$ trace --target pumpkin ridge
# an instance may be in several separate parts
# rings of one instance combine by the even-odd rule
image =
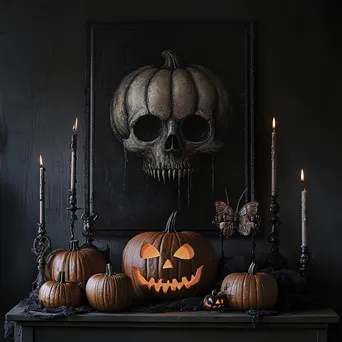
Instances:
[[[154,73],[152,74],[145,87],[144,99],[145,101],[146,107],[148,111],[149,114],[153,115],[150,109],[150,105],[148,99],[148,94],[151,83],[153,78],[156,77],[157,73],[158,73],[163,69],[156,69]]]
[[[215,106],[213,112],[217,113],[219,102],[219,95],[218,88],[215,81],[212,78],[209,74],[207,69],[198,65],[191,65],[191,67],[204,74],[208,80],[213,85],[215,90],[216,96]]]
[[[160,258],[158,258],[158,267],[159,279],[162,278],[163,270],[163,262],[161,262],[162,260],[162,253]],[[161,239],[159,251],[162,251],[164,248],[164,241],[167,235],[167,234],[171,234],[169,233],[162,233],[162,237]],[[163,289],[159,290],[162,291],[162,290]]]
[[[181,264],[177,259],[177,281],[180,281],[181,279],[180,273],[181,274],[182,274],[181,269]],[[180,234],[176,233],[175,232],[175,236],[177,240],[178,244],[178,246],[176,250],[182,245],[182,241],[181,240],[182,236]]]
[[[199,103],[199,95],[197,87],[192,74],[188,69],[190,68],[188,68],[183,69],[187,72],[191,80],[192,86],[194,90],[195,96],[195,114],[196,114],[198,109]]]
[[[248,275],[244,275],[244,276],[241,286],[241,300],[244,311],[245,309],[244,290],[247,276]]]
[[[82,276],[81,277],[82,281],[88,279],[94,274],[94,270],[93,267],[90,268],[91,265],[92,267],[91,259],[86,250],[80,250],[80,254],[83,262],[86,267],[81,267],[81,272]]]

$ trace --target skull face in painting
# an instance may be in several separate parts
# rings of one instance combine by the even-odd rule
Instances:
[[[207,69],[199,65],[186,67],[181,67],[176,56],[170,51],[164,51],[165,65],[160,68],[152,66],[146,66],[132,72],[122,80],[113,97],[111,105],[110,116],[112,129],[127,151],[135,152],[143,158],[143,170],[149,175],[159,180],[174,180],[183,177],[189,177],[193,171],[193,157],[199,154],[212,154],[218,151],[223,143],[216,139],[218,129],[224,129],[229,114],[230,102],[226,90],[216,75]]]

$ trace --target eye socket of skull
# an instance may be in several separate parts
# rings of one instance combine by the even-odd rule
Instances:
[[[154,140],[159,137],[160,133],[161,135],[162,125],[160,119],[153,115],[149,114],[139,117],[138,119],[135,123],[133,128],[135,136],[141,141],[144,142],[150,142]]]
[[[199,142],[203,141],[208,138],[210,131],[210,129],[209,122],[203,118],[197,115],[192,115],[187,117],[186,117],[182,123],[182,133],[185,138],[189,141],[194,142]]]

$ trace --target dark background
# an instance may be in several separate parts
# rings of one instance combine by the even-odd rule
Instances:
[[[178,209],[177,224],[191,230],[207,231],[205,233],[217,234],[211,222],[215,213],[214,201],[225,199],[225,186],[234,209],[242,192],[248,187],[248,194],[254,195],[254,187],[248,174],[250,164],[249,142],[251,130],[245,130],[251,123],[250,95],[253,85],[250,76],[252,72],[250,45],[252,27],[250,23],[215,22],[205,23],[157,23],[134,24],[97,24],[93,26],[94,48],[92,52],[94,57],[93,69],[94,103],[94,209],[99,215],[96,226],[98,232],[126,235],[148,230],[162,230],[172,210]],[[231,106],[227,112],[227,125],[215,134],[216,139],[225,144],[215,156],[214,170],[215,184],[212,188],[212,156],[202,154],[194,158],[193,165],[198,166],[192,177],[190,190],[187,179],[182,178],[178,194],[178,181],[167,181],[165,185],[152,177],[147,177],[142,170],[142,159],[132,153],[128,153],[126,164],[122,143],[115,137],[110,125],[110,105],[113,94],[123,78],[131,72],[143,66],[150,65],[161,67],[165,61],[160,52],[166,49],[170,49],[177,54],[180,62],[185,66],[196,64],[202,65],[218,75],[229,95]],[[247,200],[253,199],[248,195]],[[188,204],[188,193],[190,200]]]
[[[256,116],[257,166],[256,181],[263,219],[267,220],[270,172],[269,155],[271,117],[276,116],[278,120],[278,149],[279,185],[282,223],[281,230],[281,251],[294,266],[298,261],[300,245],[300,194],[299,169],[305,167],[307,172],[309,231],[309,246],[313,255],[312,268],[314,282],[338,313],[342,313],[340,290],[342,286],[342,260],[341,238],[342,217],[340,213],[342,181],[341,173],[342,159],[340,152],[340,128],[342,123],[340,102],[341,84],[341,70],[340,17],[336,2],[311,0],[271,1],[226,1],[221,0],[173,1],[168,4],[162,1],[70,1],[48,2],[35,0],[30,2],[18,1],[0,1],[0,133],[1,257],[1,316],[27,294],[36,274],[35,258],[30,249],[37,230],[38,208],[38,156],[41,152],[46,160],[47,176],[47,210],[48,232],[55,247],[66,247],[68,239],[66,205],[69,176],[68,140],[75,117],[84,114],[85,20],[107,21],[118,20],[207,20],[238,19],[256,20],[258,29]],[[121,252],[126,239],[99,239],[98,244],[104,247],[108,242],[114,267],[119,268]],[[242,239],[226,242],[226,255],[249,255],[250,246],[248,241]],[[268,250],[264,236],[258,240],[258,252]],[[331,332],[335,341],[340,341],[339,327],[334,327]],[[80,167],[80,181],[84,178]]]

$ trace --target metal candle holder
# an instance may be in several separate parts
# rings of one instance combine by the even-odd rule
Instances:
[[[70,240],[74,240],[74,230],[76,222],[78,219],[76,213],[79,209],[77,206],[77,192],[76,188],[77,178],[76,172],[77,154],[77,118],[75,124],[73,128],[73,134],[70,148],[71,148],[72,161],[71,170],[71,185],[69,191],[69,206],[65,209],[70,212],[70,222],[69,226],[70,236]],[[73,181],[73,175],[74,177],[74,184]],[[73,163],[74,160],[74,165]]]
[[[82,247],[98,249],[93,243],[94,239],[95,231],[94,233],[95,222],[98,216],[99,215],[92,213],[94,214],[89,215],[84,212],[82,215],[82,219],[84,223],[82,235],[85,237],[86,241]]]
[[[307,282],[307,272],[310,261],[310,254],[307,246],[301,246],[300,266],[299,270],[302,280],[302,282],[305,283]]]
[[[69,206],[65,209],[67,210],[71,213],[70,216],[69,230],[70,234],[70,240],[74,240],[74,229],[78,218],[76,214],[77,210],[79,210],[79,208],[77,206],[77,193],[76,189],[69,189]]]
[[[279,228],[281,221],[278,215],[280,208],[277,199],[278,195],[276,194],[271,196],[270,212],[271,214],[271,232],[268,239],[270,246],[270,250],[269,254],[268,259],[269,264],[275,269],[281,269],[286,263],[285,259],[279,252],[279,246],[280,242],[279,235]]]
[[[46,280],[45,273],[45,260],[46,256],[51,250],[51,240],[46,236],[45,221],[45,194],[44,190],[45,184],[45,177],[44,175],[45,169],[43,166],[41,160],[40,173],[41,171],[40,186],[40,192],[39,196],[40,203],[40,221],[38,224],[38,236],[34,239],[33,246],[31,250],[37,257],[38,269],[38,274],[36,280],[32,284],[33,290],[35,287],[39,289]]]

